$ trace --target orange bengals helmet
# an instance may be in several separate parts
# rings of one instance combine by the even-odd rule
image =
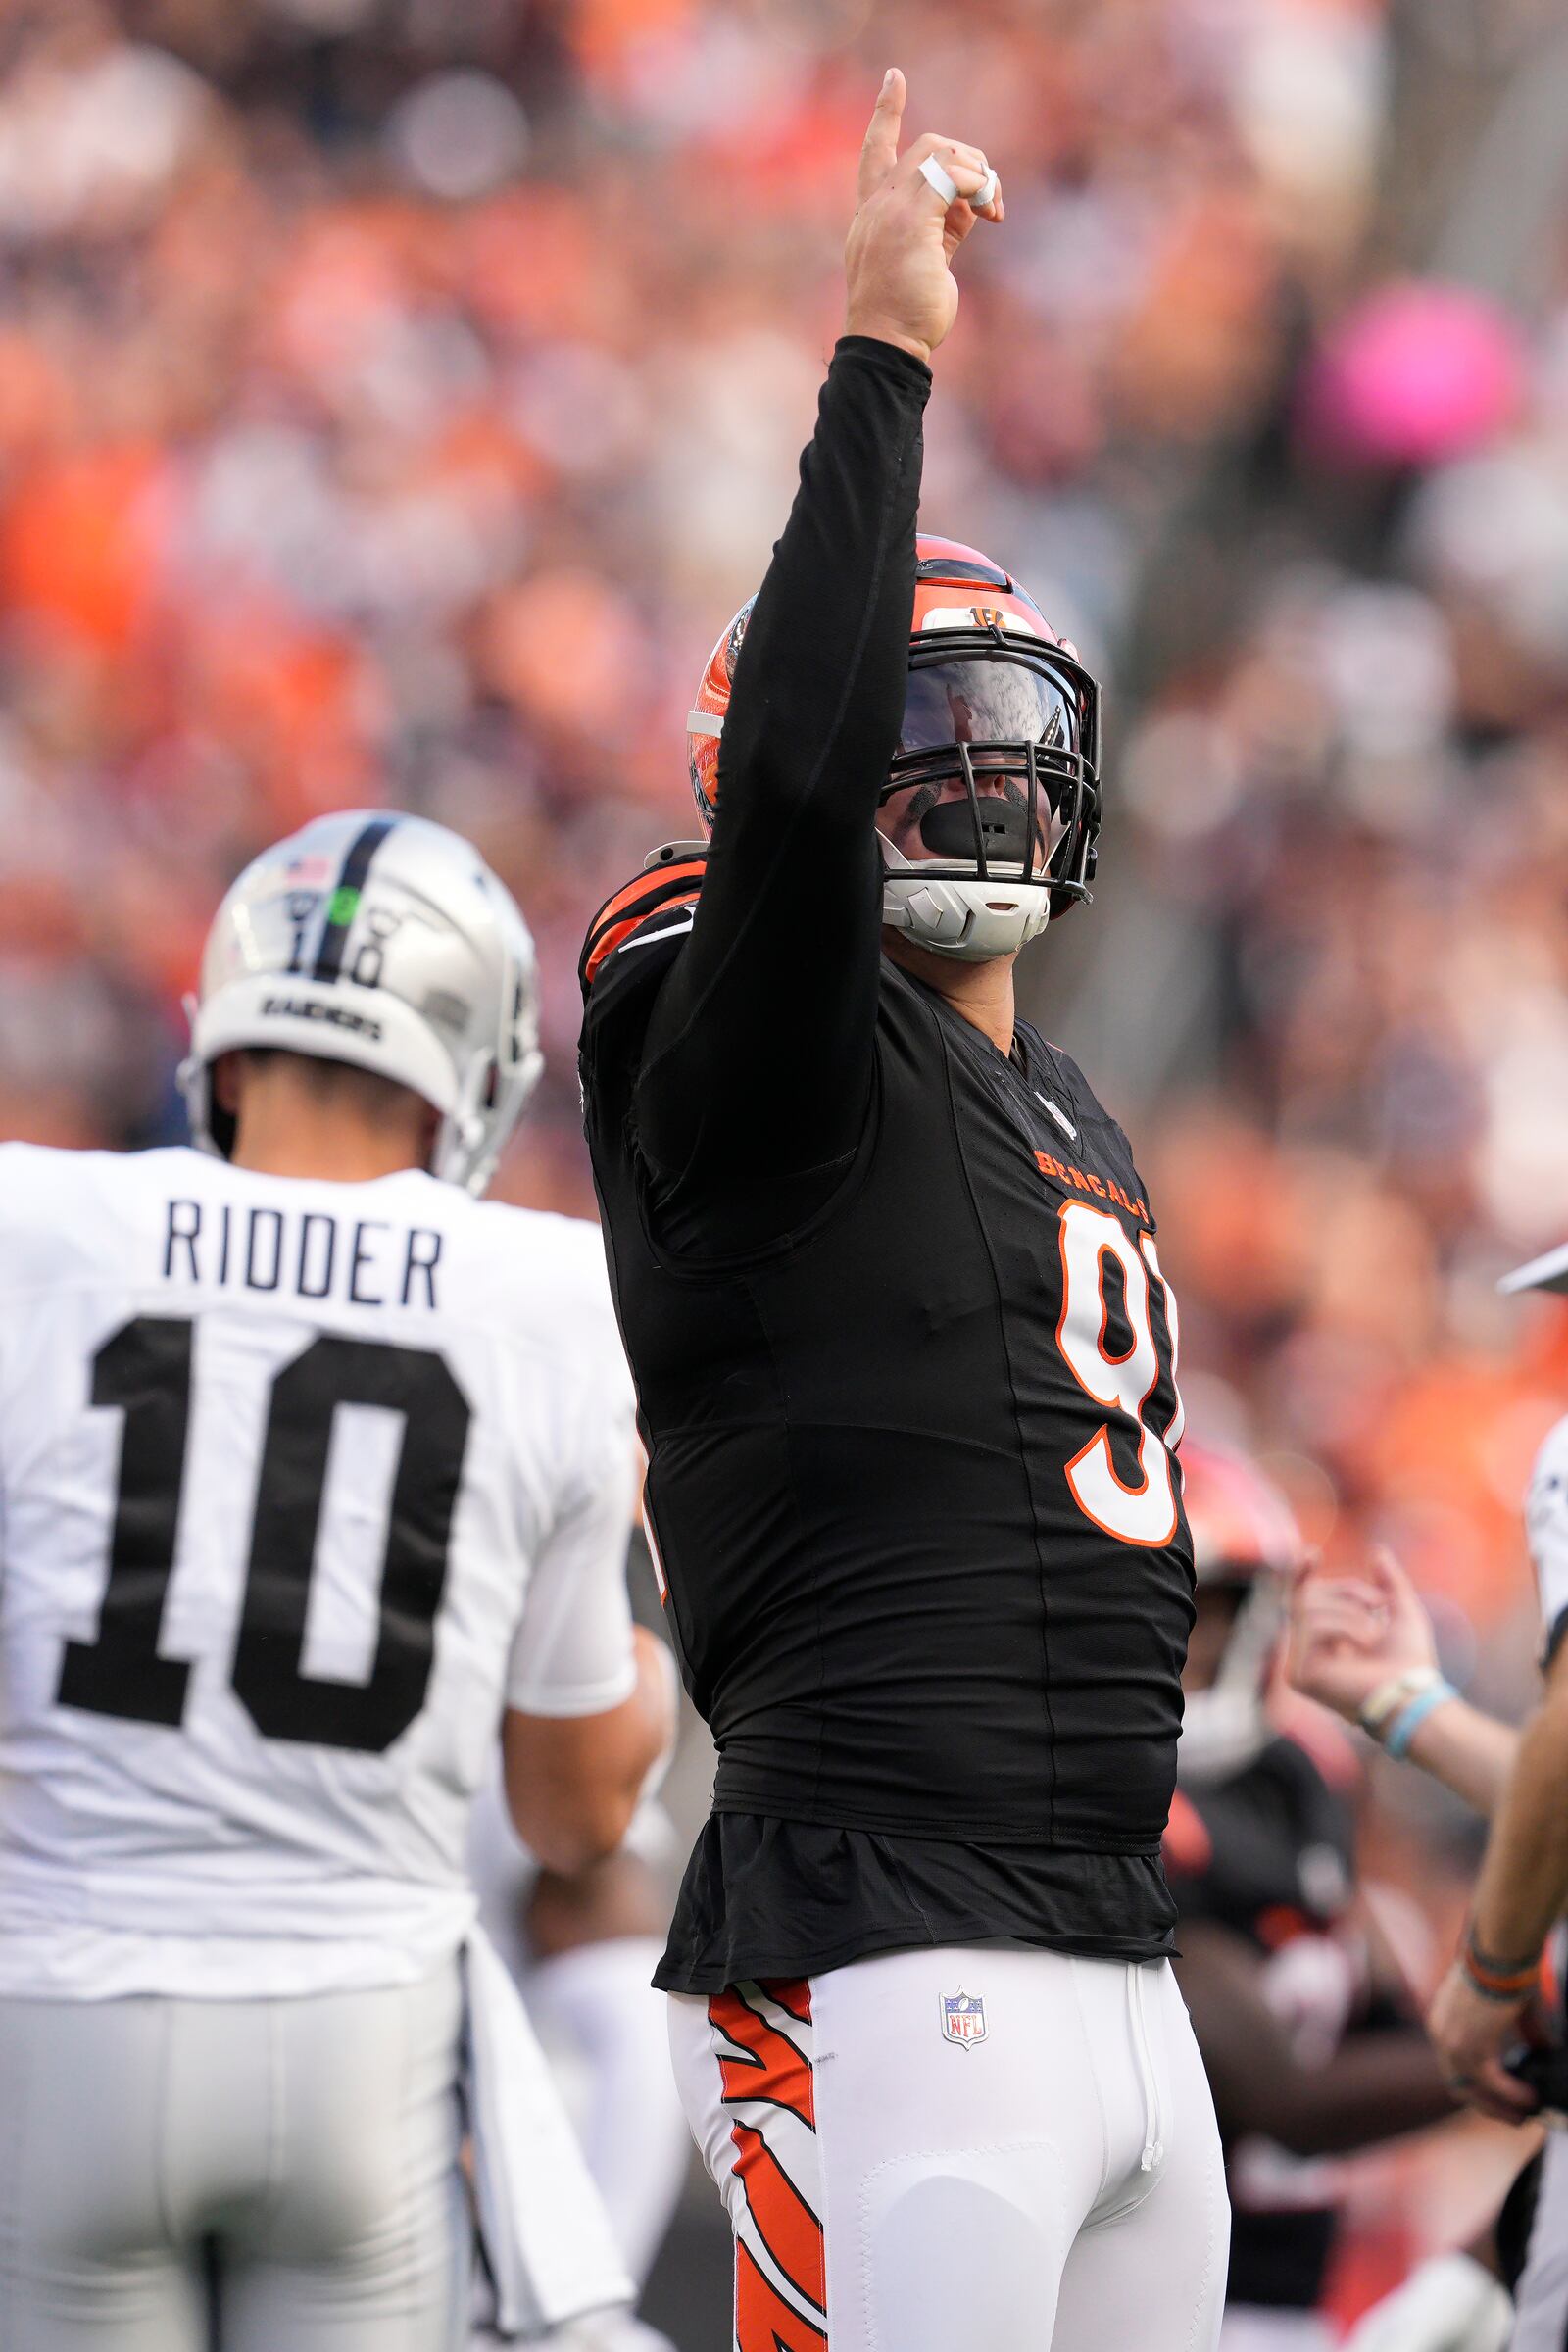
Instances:
[[[1178,1759],[1180,1776],[1192,1782],[1229,1778],[1261,1749],[1270,1735],[1264,1702],[1274,1654],[1283,1624],[1283,1587],[1303,1556],[1302,1539],[1285,1495],[1244,1456],[1187,1442],[1181,1452],[1184,1500],[1193,1543],[1199,1592],[1228,1591],[1235,1594],[1235,1613],[1214,1679],[1207,1689],[1187,1695]]]
[[[1053,632],[1033,600],[1005,571],[973,548],[922,534],[918,544],[906,708],[898,744],[881,795],[885,923],[938,952],[971,961],[1014,952],[1074,901],[1089,899],[1101,819],[1098,686]],[[747,602],[711,650],[688,722],[689,770],[700,816],[708,829],[716,815],[722,728],[753,603]],[[911,856],[889,837],[890,827],[920,846]]]

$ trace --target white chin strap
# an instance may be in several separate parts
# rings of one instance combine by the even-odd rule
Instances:
[[[961,960],[981,961],[1013,955],[1046,928],[1050,913],[1050,885],[1009,879],[1004,866],[986,878],[954,875],[950,869],[907,859],[879,832],[884,863],[883,925],[930,951]]]

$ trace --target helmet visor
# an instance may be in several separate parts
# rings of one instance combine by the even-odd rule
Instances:
[[[1060,685],[1031,664],[1013,660],[958,659],[910,668],[897,757],[956,744],[1011,746],[1032,743],[1066,754],[1077,749],[1075,715]]]
[[[1035,665],[1018,660],[960,659],[917,664],[910,672],[893,774],[883,792],[880,829],[904,858],[975,867],[982,858],[1004,870],[1045,876],[1070,823],[1076,797],[1069,757],[1077,751],[1076,710],[1062,686]]]

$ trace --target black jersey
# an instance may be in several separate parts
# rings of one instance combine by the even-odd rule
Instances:
[[[1272,2002],[1292,2025],[1302,2047],[1329,2055],[1348,2026],[1375,2024],[1362,1973],[1334,1932],[1350,1898],[1353,1826],[1349,1807],[1301,1745],[1276,1736],[1250,1764],[1222,1783],[1183,1786],[1173,1806],[1166,1845],[1167,1871],[1183,1919],[1210,1919],[1242,1936],[1265,1956],[1273,1974]],[[1305,2311],[1318,2305],[1337,2231],[1337,2208],[1328,2167],[1245,2143],[1230,2149],[1232,2227],[1228,2303]]]
[[[648,1504],[686,1683],[719,1748],[713,1814],[689,1866],[660,1982],[684,1991],[821,1969],[894,1945],[1007,1936],[1104,1956],[1152,1957],[1169,1950],[1173,1914],[1157,1856],[1173,1784],[1193,1576],[1176,1472],[1175,1323],[1146,1194],[1125,1138],[1069,1059],[1021,1024],[1010,1056],[881,954],[876,808],[904,709],[925,370],[888,345],[847,341],[834,359],[797,501],[742,646],[724,742],[712,849],[677,858],[616,895],[590,932],[581,1063],[587,1124],[614,1288],[650,1458]]]

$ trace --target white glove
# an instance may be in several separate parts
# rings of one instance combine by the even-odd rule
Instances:
[[[1348,2338],[1343,2352],[1503,2352],[1513,2325],[1512,2298],[1494,2278],[1467,2254],[1449,2253],[1422,2262],[1401,2286],[1370,2309]]]

